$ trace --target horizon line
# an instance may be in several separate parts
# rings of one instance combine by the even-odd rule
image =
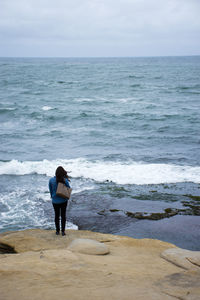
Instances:
[[[75,58],[73,59],[80,58],[116,58],[153,58],[176,57],[193,57],[200,56],[200,54],[189,54],[187,55],[159,55],[141,56],[0,56],[0,58],[48,58],[55,58],[60,59],[58,58],[70,59]]]

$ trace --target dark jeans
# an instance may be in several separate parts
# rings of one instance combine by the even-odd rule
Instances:
[[[66,216],[67,200],[66,202],[59,204],[54,204],[53,202],[53,205],[55,213],[55,221],[56,231],[59,232],[60,230],[60,223],[59,218],[60,220],[60,214],[61,216],[61,222],[62,232],[66,231],[65,230],[66,220]]]

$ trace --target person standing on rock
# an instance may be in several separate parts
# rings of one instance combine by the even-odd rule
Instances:
[[[69,176],[67,175],[67,171],[61,166],[60,166],[56,169],[55,176],[49,179],[49,189],[52,200],[52,202],[54,209],[55,215],[55,219],[56,235],[60,235],[60,215],[61,217],[61,224],[62,236],[67,235],[65,234],[66,218],[66,211],[68,200],[67,198],[63,198],[57,195],[56,196],[57,187],[59,182],[64,184],[68,187],[70,188],[69,181]]]

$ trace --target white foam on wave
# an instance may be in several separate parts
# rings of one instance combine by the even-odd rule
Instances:
[[[48,176],[53,176],[58,165],[62,165],[67,170],[73,172],[69,175],[76,178],[84,178],[94,180],[98,182],[112,181],[118,184],[158,184],[165,183],[188,182],[200,183],[200,167],[184,166],[168,164],[152,164],[133,162],[121,162],[89,161],[83,158],[79,158],[70,160],[64,159],[60,159],[49,161],[50,160],[36,161],[26,161],[22,162],[15,160],[7,162],[0,162],[0,175],[7,174],[13,175],[40,174]]]
[[[77,102],[83,103],[82,102],[84,103],[85,102],[93,102],[94,100],[94,98],[78,98],[74,100]]]
[[[12,107],[7,107],[3,108],[0,108],[0,110],[2,110],[13,111],[17,109],[13,107]]]
[[[136,100],[138,100],[132,97],[128,97],[126,98],[121,98],[117,99],[118,102],[125,103],[132,102]]]
[[[53,108],[49,106],[44,106],[43,105],[42,110],[46,111],[54,109]]]
[[[17,229],[40,228],[54,228],[54,219],[45,214],[44,207],[43,205],[38,205],[38,203],[41,199],[45,202],[49,201],[49,206],[52,207],[50,198],[49,193],[45,193],[47,187],[41,187],[41,190],[35,190],[34,187],[30,194],[26,188],[20,186],[16,188],[11,192],[1,194],[0,203],[5,207],[4,211],[0,211],[0,216],[1,220],[0,225],[0,231],[5,230],[19,228]],[[77,230],[78,226],[70,222],[67,222],[66,227],[68,229],[72,229]]]

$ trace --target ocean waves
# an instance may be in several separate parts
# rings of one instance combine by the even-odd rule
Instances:
[[[129,162],[97,160],[91,161],[84,158],[78,158],[74,159],[64,159],[33,161],[22,161],[15,160],[0,162],[0,175],[15,175],[20,176],[32,174],[38,174],[48,176],[53,176],[58,165],[61,165],[69,171],[72,178],[82,178],[96,181],[97,182],[113,182],[117,184],[133,184],[140,185],[151,184],[174,183],[187,182],[200,183],[200,166],[185,166],[161,163],[159,164],[139,162],[129,161]]]
[[[196,217],[199,216],[199,190],[200,186],[199,141],[200,124],[199,111],[199,96],[200,90],[199,79],[200,57],[192,57],[172,58],[120,58],[50,59],[0,59],[1,72],[0,77],[0,119],[0,135],[1,139],[0,156],[0,231],[17,230],[28,228],[54,228],[54,216],[48,186],[49,177],[54,176],[56,168],[62,164],[70,173],[73,192],[68,208],[67,220],[85,229],[109,232],[115,226],[115,233],[130,235],[135,237],[135,220],[122,212],[161,213],[166,209],[183,209],[183,213]],[[142,227],[142,220],[138,220],[138,227]],[[160,221],[156,230],[160,233]],[[166,237],[166,228],[161,236]],[[140,239],[148,235],[139,235]],[[161,238],[156,235],[152,238]]]
[[[52,215],[51,206],[49,205],[50,199],[49,193],[46,191],[46,186],[41,186],[36,188],[28,182],[26,187],[26,185],[18,187],[13,183],[12,191],[1,192],[0,207],[0,215],[1,219],[0,226],[0,231],[15,230],[20,230],[32,228],[43,228],[48,229],[54,227],[54,221]],[[72,229],[77,229],[77,226],[71,223],[72,222],[67,222],[67,228]]]

